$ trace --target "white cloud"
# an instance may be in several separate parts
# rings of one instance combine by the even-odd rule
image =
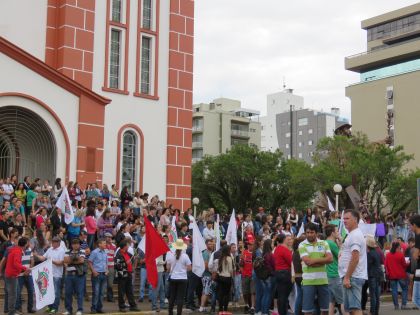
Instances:
[[[412,0],[355,0],[351,1],[335,0],[297,0],[293,1],[275,0],[195,0],[194,103],[207,102],[222,96],[241,100],[244,107],[260,110],[264,114],[266,110],[266,95],[281,90],[284,76],[288,87],[294,88],[296,94],[304,96],[306,107],[328,110],[333,106],[340,107],[345,117],[350,117],[350,100],[345,97],[345,86],[358,81],[358,74],[344,70],[344,57],[366,50],[366,32],[360,28],[360,21],[417,2]]]

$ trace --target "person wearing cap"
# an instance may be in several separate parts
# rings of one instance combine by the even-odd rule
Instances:
[[[74,294],[77,298],[77,310],[76,315],[82,315],[83,309],[83,301],[85,278],[85,272],[84,265],[86,256],[84,250],[80,248],[80,241],[78,238],[74,238],[71,242],[71,249],[67,251],[64,257],[64,262],[66,265],[65,290],[65,307],[66,311],[62,315],[71,315],[73,309],[72,305],[72,301]]]
[[[60,237],[56,236],[52,239],[52,247],[49,248],[43,256],[39,257],[42,261],[49,259],[53,260],[52,261],[53,285],[54,283],[55,296],[54,303],[47,307],[47,312],[50,314],[55,314],[58,310],[60,302],[61,282],[62,282],[64,261],[65,251],[60,245],[61,241]]]
[[[128,302],[130,306],[130,311],[139,311],[135,302],[133,290],[132,279],[133,271],[135,270],[133,266],[133,257],[128,251],[129,247],[128,240],[124,239],[119,244],[119,249],[115,255],[114,261],[115,271],[115,277],[117,281],[118,287],[118,303],[120,312],[126,312],[125,297],[127,297]]]
[[[379,254],[376,249],[377,245],[375,240],[373,236],[367,234],[366,238],[367,252],[368,280],[368,283],[370,299],[370,314],[374,315],[378,315],[379,310],[381,287],[381,280],[383,277],[381,266],[381,258]]]
[[[171,245],[175,249],[175,253],[168,252],[167,257],[167,269],[170,270],[170,277],[169,300],[168,315],[173,315],[173,310],[176,300],[177,310],[177,315],[181,315],[182,313],[183,304],[187,286],[187,272],[191,270],[191,260],[185,252],[187,246],[182,239],[178,239]]]
[[[106,244],[106,248],[105,250],[107,254],[107,266],[108,270],[107,281],[107,294],[106,294],[108,303],[109,302],[113,302],[113,284],[115,271],[114,268],[114,255],[116,250],[116,246],[112,243],[112,234],[108,232],[107,232],[103,235],[105,236]]]

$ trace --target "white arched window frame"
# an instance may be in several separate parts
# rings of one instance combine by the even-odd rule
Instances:
[[[130,192],[133,193],[139,190],[139,180],[140,170],[141,154],[140,150],[141,146],[141,138],[137,131],[133,129],[129,128],[124,130],[121,135],[121,153],[120,178],[121,188],[128,186]]]

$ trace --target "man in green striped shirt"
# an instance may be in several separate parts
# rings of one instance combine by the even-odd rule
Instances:
[[[317,297],[319,306],[322,315],[327,315],[329,308],[329,302],[328,279],[326,269],[326,264],[332,263],[333,259],[328,243],[325,241],[317,239],[317,234],[318,226],[313,223],[308,223],[305,227],[306,240],[300,243],[298,250],[302,261],[302,269],[303,273],[302,278],[302,289],[303,293],[302,312],[306,314],[313,314],[315,311],[315,298]]]

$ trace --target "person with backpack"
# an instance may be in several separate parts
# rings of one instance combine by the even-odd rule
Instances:
[[[333,257],[327,242],[322,240],[317,239],[317,233],[318,227],[313,223],[308,223],[305,227],[306,240],[300,243],[298,248],[302,263],[302,288],[303,296],[302,311],[306,314],[315,314],[315,298],[317,297],[321,315],[327,315],[329,311],[329,301],[328,278],[326,269],[326,265],[333,262]]]
[[[275,271],[274,274],[276,281],[277,293],[277,297],[278,311],[279,315],[287,315],[288,307],[288,298],[290,293],[292,289],[291,272],[292,258],[292,253],[287,244],[291,237],[284,234],[279,234],[277,237],[277,242],[278,244],[274,252]]]
[[[257,283],[256,287],[257,291],[261,291],[261,293],[257,295],[259,299],[256,299],[255,308],[256,313],[262,313],[262,315],[268,315],[271,302],[272,279],[271,279],[275,266],[274,258],[272,252],[272,243],[271,239],[264,241],[263,246],[262,256],[256,258],[253,265],[255,274],[257,279],[256,283]]]

